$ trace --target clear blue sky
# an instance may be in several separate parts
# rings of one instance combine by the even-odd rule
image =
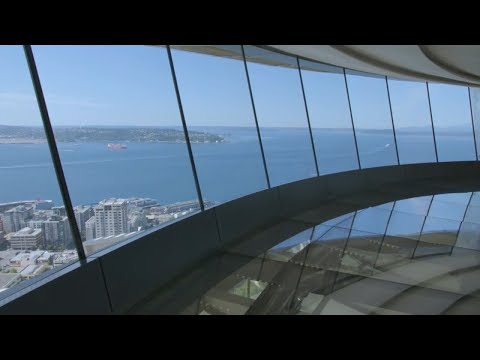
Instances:
[[[180,126],[179,115],[165,49],[146,46],[34,46],[33,49],[53,125],[121,125]],[[173,56],[188,125],[196,126],[213,125],[253,126],[254,122],[243,64],[239,61],[173,50]],[[306,126],[305,112],[297,70],[253,64],[248,64],[260,127],[282,126],[291,127]],[[40,119],[28,71],[21,46],[0,46],[0,124],[13,125],[40,125]],[[342,76],[303,72],[313,127],[350,127]],[[348,76],[354,118],[358,128],[387,128],[391,127],[384,80]],[[390,87],[395,119],[398,127],[423,126],[429,124],[425,84],[417,83],[403,84],[393,80]],[[470,118],[466,87],[431,85],[431,94],[434,118],[438,127],[469,124]]]

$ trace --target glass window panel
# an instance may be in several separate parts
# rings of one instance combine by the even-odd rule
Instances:
[[[466,205],[462,205],[458,204],[442,202],[443,201],[437,201],[435,196],[433,201],[429,212],[429,216],[438,218],[449,219],[453,220],[462,221],[466,210]]]
[[[138,46],[77,46],[37,46],[33,48],[69,189],[74,205],[92,206],[94,214],[78,218],[80,228],[85,228],[84,236],[86,253],[90,253],[123,240],[138,232],[161,224],[198,210],[199,206],[173,86],[166,50],[160,47]],[[201,133],[191,141],[210,137],[215,135]]]
[[[314,139],[315,147],[320,173],[325,174],[349,170],[358,169],[358,163],[349,107],[344,78],[342,69],[337,68],[317,69],[318,64],[300,59],[300,64],[311,125]]]
[[[480,206],[473,206],[470,204],[465,215],[464,221],[474,223],[480,224]]]
[[[301,315],[312,315],[318,307],[324,298],[324,296],[313,293],[307,293],[307,295],[303,297],[299,298],[301,299],[301,303],[298,314]]]
[[[324,270],[305,266],[303,269],[301,276],[300,281],[297,288],[297,295],[301,298],[311,292],[324,295],[329,293],[332,291],[334,282],[337,277],[337,272],[335,271]]]
[[[418,239],[421,231],[422,226],[425,220],[424,216],[416,214],[406,213],[395,211],[393,211],[388,226],[386,233],[387,235]]]
[[[395,211],[410,213],[426,216],[432,200],[432,196],[423,196],[419,197],[406,199],[396,201],[395,206]]]
[[[309,244],[312,237],[313,229],[308,229],[301,232],[290,238],[283,241],[266,252],[266,257],[281,261],[287,261],[300,252]],[[303,262],[303,255],[301,260]]]
[[[383,236],[381,235],[363,231],[352,230],[344,253],[342,259],[342,265],[341,267],[342,271],[359,275],[370,275],[374,272],[373,268],[381,246]]]
[[[261,271],[259,280],[265,282],[286,288],[295,289],[297,284],[299,280],[300,275],[302,266],[301,265],[289,262],[278,261],[270,259],[264,259]]]
[[[267,286],[268,284],[260,281],[245,279],[240,281],[237,285],[228,292],[230,293],[250,299],[256,300]]]
[[[431,217],[427,217],[427,218],[420,238],[422,242],[426,242],[439,244],[446,245],[454,245],[456,241],[458,231],[461,223],[457,221],[446,219]]]
[[[385,79],[354,75],[351,71],[346,71],[347,79],[352,111],[362,168],[397,164],[395,145]]]
[[[429,241],[425,242],[423,241],[419,241],[416,248],[414,253],[413,258],[417,258],[426,256],[445,255],[449,254],[452,250],[452,246],[440,244]]]
[[[201,189],[204,200],[222,202],[267,188],[266,179],[243,61],[183,51],[171,50],[186,120],[191,140],[198,131],[216,135],[205,143],[191,142]],[[237,49],[241,54],[241,47],[237,45]]]
[[[443,202],[457,204],[466,206],[469,202],[472,195],[471,191],[464,193],[457,193],[441,194],[435,195],[435,196],[434,202],[441,201]]]
[[[319,224],[321,225],[316,225],[314,228],[314,233],[312,237],[313,242],[314,241],[317,240],[327,233],[329,231],[332,229],[332,226],[327,226],[323,224]]]
[[[383,240],[382,246],[378,257],[376,261],[375,266],[377,268],[387,267],[388,268],[397,266],[411,259],[415,248],[418,242],[419,241],[408,238],[386,235]]]
[[[383,204],[373,207],[376,208],[381,209],[392,210],[395,204],[395,202],[391,202]]]
[[[433,84],[429,83],[429,87],[433,121],[435,130],[436,141],[439,161],[475,160],[475,152],[472,128],[471,117],[467,87],[453,85],[439,84]]]
[[[368,208],[361,211],[358,211],[353,224],[352,229],[383,235],[386,229],[388,220],[390,216],[391,211],[381,208],[376,207],[372,208]]]
[[[470,90],[471,109],[473,118],[475,133],[476,140],[477,152],[480,151],[480,143],[479,145],[480,137],[480,88],[478,87],[471,87]]]
[[[473,194],[470,202],[470,206],[476,206],[480,207],[480,194],[477,192],[473,192]]]
[[[2,297],[11,294],[18,289],[15,285],[78,259],[74,245],[69,220],[66,213],[55,173],[23,49],[21,46],[0,46],[0,216],[0,292]]]
[[[303,98],[298,69],[287,67],[266,65],[254,62],[248,62],[248,68],[255,105],[262,138],[267,165],[272,186],[278,185],[310,177],[316,176],[316,171]],[[258,59],[281,58],[285,58],[285,63],[296,63],[295,58],[279,54],[273,54],[269,51],[250,46],[245,46],[246,56],[254,56]]]
[[[460,228],[457,241],[455,246],[476,250],[480,250],[480,224],[471,223],[467,222],[463,222]]]
[[[426,85],[425,83],[408,81],[401,81],[389,79],[388,81],[390,96],[400,162],[402,164],[413,163],[432,162],[436,161],[435,151]]]
[[[313,268],[331,270],[337,270],[341,262],[341,257],[345,247],[350,231],[351,230],[347,229],[333,227],[330,231],[326,232],[319,240],[312,242],[309,246],[305,261],[305,264]]]

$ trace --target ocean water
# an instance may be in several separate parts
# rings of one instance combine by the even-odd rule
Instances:
[[[128,150],[109,150],[105,143],[59,143],[58,146],[73,205],[92,204],[109,197],[148,197],[156,199],[163,204],[195,199],[196,193],[190,164],[185,144],[150,143],[126,143]],[[256,130],[252,128],[219,127],[215,128],[195,128],[226,136],[227,142],[220,144],[192,144],[200,184],[204,199],[222,202],[264,189],[267,185]],[[1,144],[0,149],[0,202],[36,199],[52,199],[57,206],[62,204],[47,144]],[[307,129],[269,128],[261,131],[270,179],[273,186],[313,176],[316,172],[310,140]],[[320,174],[349,170],[358,168],[354,139],[351,131],[313,129]],[[363,168],[397,163],[392,133],[357,133],[357,138]],[[436,161],[431,134],[399,135],[397,139],[400,151],[400,159],[402,163]],[[461,160],[474,160],[475,152],[472,135],[437,135],[437,144],[440,161]]]

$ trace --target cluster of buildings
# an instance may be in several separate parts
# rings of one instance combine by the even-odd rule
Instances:
[[[38,275],[50,269],[70,262],[78,258],[68,218],[64,207],[55,207],[51,200],[29,200],[0,204],[0,292],[22,281]],[[194,200],[165,205],[161,205],[155,200],[147,198],[137,198],[119,199],[113,198],[104,200],[94,205],[82,205],[74,207],[75,219],[81,235],[85,251],[87,255],[125,240],[142,231],[176,219],[189,213],[201,210],[198,201]],[[213,206],[215,202],[205,201],[205,207]]]
[[[141,231],[175,219],[188,213],[199,210],[199,205],[197,201],[187,201],[162,206],[155,200],[148,198],[139,198],[117,199],[113,198],[101,201],[95,205],[81,205],[74,208],[75,218],[87,254],[121,241]],[[38,250],[61,251],[68,249],[74,249],[73,238],[66,211],[64,207],[55,207],[52,201],[32,200],[0,204],[0,250]],[[207,202],[206,207],[214,203]]]

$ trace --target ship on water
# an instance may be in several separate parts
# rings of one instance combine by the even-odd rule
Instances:
[[[109,149],[115,149],[113,150],[122,149],[127,149],[127,146],[122,144],[116,144],[111,143],[107,144],[107,146]]]

